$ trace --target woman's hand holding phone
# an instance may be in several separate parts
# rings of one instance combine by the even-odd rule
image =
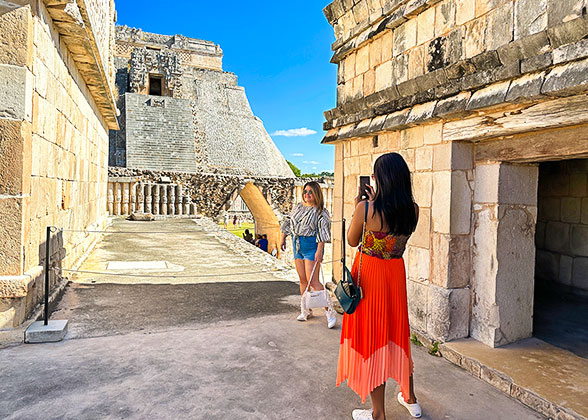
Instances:
[[[358,194],[355,199],[355,205],[359,204],[362,201],[368,200],[369,201],[373,200],[375,193],[372,186],[368,184],[365,185],[358,188]],[[368,197],[366,198],[363,197]]]

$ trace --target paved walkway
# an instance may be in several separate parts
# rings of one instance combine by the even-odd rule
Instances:
[[[349,419],[351,410],[361,406],[359,398],[345,386],[334,387],[340,327],[328,331],[324,315],[319,315],[305,323],[296,322],[298,286],[280,274],[263,274],[243,282],[241,277],[222,278],[217,282],[181,279],[164,282],[135,278],[131,281],[90,274],[70,285],[53,319],[70,319],[71,327],[65,341],[53,344],[25,345],[0,350],[0,419],[221,419],[238,420],[261,419]],[[498,420],[542,419],[539,415],[443,359],[431,356],[422,348],[413,348],[416,390],[424,411],[423,419]],[[223,258],[230,257],[227,266],[238,267],[241,261],[256,260],[264,255],[242,255],[228,240],[214,241],[214,234],[201,233],[177,233],[164,242],[158,241],[158,252],[151,250],[154,241],[134,240],[123,245],[109,234],[87,263],[96,267],[108,260],[131,261],[143,255],[143,260],[166,260],[185,267],[184,272],[203,274],[224,269]],[[389,381],[387,410],[389,419],[410,419],[406,411],[395,402],[396,385]],[[150,225],[142,224],[140,228],[190,230],[188,220]],[[113,228],[129,227],[128,222],[117,222]],[[208,258],[216,264],[193,265]],[[190,251],[182,251],[182,244]]]

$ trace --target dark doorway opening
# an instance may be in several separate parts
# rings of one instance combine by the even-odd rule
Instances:
[[[160,76],[154,75],[150,75],[149,78],[149,95],[162,96],[163,86],[163,78]]]
[[[570,351],[583,358],[588,358],[588,239],[588,169],[588,159],[571,160],[541,163],[539,169],[538,198],[538,212],[536,236],[536,261],[533,330],[536,337],[553,345]]]

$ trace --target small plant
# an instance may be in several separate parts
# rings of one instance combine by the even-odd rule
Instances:
[[[411,335],[410,339],[412,344],[422,347],[423,345],[423,344],[414,333],[411,333]]]
[[[439,342],[435,341],[435,343],[434,341],[430,347],[429,345],[429,354],[433,355],[434,356],[439,356],[439,350],[438,345],[439,347]]]

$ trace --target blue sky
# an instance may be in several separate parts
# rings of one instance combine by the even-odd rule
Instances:
[[[324,118],[322,112],[336,105],[336,66],[329,62],[332,54],[330,46],[334,40],[333,31],[322,13],[322,8],[330,1],[302,0],[294,2],[259,1],[251,2],[229,0],[221,2],[183,0],[169,3],[150,0],[141,1],[117,0],[118,24],[141,28],[145,31],[171,35],[176,34],[212,41],[220,45],[224,52],[223,69],[238,75],[240,85],[244,87],[254,113],[263,120],[265,127],[284,156],[305,172],[332,171],[334,166],[334,146],[319,144],[323,136],[322,125]],[[303,136],[279,136],[279,131],[307,128],[294,133],[305,134],[310,130],[317,133]]]

